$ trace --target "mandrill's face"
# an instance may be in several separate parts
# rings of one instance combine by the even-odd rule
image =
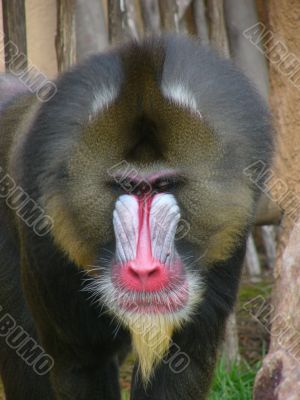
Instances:
[[[147,379],[154,364],[161,359],[168,347],[173,333],[191,319],[205,293],[204,272],[211,264],[228,258],[249,220],[253,206],[252,191],[243,182],[242,168],[228,173],[226,166],[234,155],[227,152],[225,144],[199,113],[176,106],[156,93],[158,106],[152,116],[153,104],[145,106],[144,114],[136,116],[128,103],[122,97],[97,116],[88,121],[67,160],[59,192],[46,200],[46,209],[56,222],[54,229],[54,239],[80,267],[93,274],[93,281],[89,288],[110,311],[117,318],[130,329],[134,345],[138,353],[142,372]],[[195,152],[195,144],[201,144]]]
[[[217,163],[222,163],[222,158],[213,146],[219,139],[196,115],[181,111],[182,115],[181,121],[185,120],[186,131],[195,136],[202,135],[205,151],[211,147],[209,158],[203,150],[189,160],[186,154],[192,154],[193,141],[185,143],[182,138],[178,143],[171,141],[160,147],[164,152],[162,157],[155,160],[152,154],[147,160],[145,154],[153,145],[143,141],[137,153],[132,155],[126,148],[119,132],[110,136],[112,143],[108,144],[98,133],[102,129],[87,129],[80,143],[75,147],[66,167],[63,198],[53,196],[49,202],[47,210],[57,222],[62,215],[61,224],[55,224],[55,236],[68,252],[70,258],[93,275],[93,279],[88,288],[99,301],[130,330],[134,346],[138,354],[143,375],[147,379],[156,363],[162,358],[168,348],[174,330],[181,328],[196,312],[205,292],[204,273],[212,261],[220,261],[227,257],[248,219],[251,202],[250,190],[238,190],[238,177],[233,174],[229,176],[221,169],[211,172]],[[174,127],[165,127],[161,135],[172,135]],[[159,129],[160,120],[144,126]],[[61,209],[67,203],[69,207],[55,216],[55,212]],[[68,235],[64,235],[64,226],[68,226]],[[233,197],[232,190],[240,194]],[[106,128],[113,122],[106,121]],[[98,124],[103,124],[104,116]],[[112,147],[117,150],[112,153]]]
[[[168,348],[173,332],[192,319],[205,295],[205,275],[212,266],[229,258],[245,233],[253,215],[256,193],[243,171],[254,159],[260,159],[260,148],[255,155],[249,152],[267,122],[260,121],[261,126],[252,130],[253,114],[238,101],[239,93],[235,86],[235,79],[220,80],[216,70],[207,84],[205,77],[193,80],[194,76],[205,72],[205,56],[200,67],[191,74],[185,74],[180,65],[175,68],[172,56],[159,47],[153,52],[152,48],[140,48],[105,56],[91,69],[82,72],[83,77],[92,75],[94,80],[88,83],[83,79],[84,96],[81,100],[75,72],[66,77],[61,86],[74,83],[73,97],[84,103],[74,111],[72,101],[65,102],[64,90],[59,91],[55,101],[44,107],[47,122],[63,101],[67,104],[65,112],[50,132],[43,160],[51,162],[52,174],[45,175],[41,182],[42,192],[48,194],[41,200],[46,211],[55,221],[52,234],[55,244],[64,251],[70,259],[92,276],[89,288],[102,306],[129,328],[144,377],[149,378],[153,366],[161,359]],[[236,97],[238,112],[233,114],[232,103]],[[52,135],[56,135],[57,142],[53,145]],[[206,73],[215,70],[208,65]],[[101,70],[103,78],[99,81]]]

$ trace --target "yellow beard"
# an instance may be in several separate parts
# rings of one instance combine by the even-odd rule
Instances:
[[[130,322],[129,328],[131,332],[133,347],[137,355],[139,363],[140,372],[144,382],[148,383],[155,366],[161,361],[169,348],[173,332],[177,325],[177,323],[173,320],[169,320],[165,315],[156,315],[146,314],[144,315],[135,315]]]

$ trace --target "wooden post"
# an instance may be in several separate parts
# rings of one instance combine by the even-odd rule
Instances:
[[[3,25],[4,33],[5,55],[5,60],[6,70],[19,74],[26,70],[27,66],[27,51],[26,28],[25,5],[25,0],[2,0],[3,14]]]
[[[234,60],[236,65],[243,70],[243,71],[256,86],[257,89],[265,100],[268,101],[269,84],[268,69],[266,60],[264,54],[257,49],[245,36],[242,32],[259,22],[256,7],[255,0],[247,0],[247,2],[238,2],[235,0],[226,0],[224,4],[226,23],[230,45],[231,55]]]
[[[206,16],[206,8],[204,0],[194,0],[193,5],[193,11],[197,34],[202,44],[208,45],[209,43],[209,35]]]
[[[208,0],[207,7],[208,10],[209,24],[210,40],[212,45],[221,52],[224,56],[229,57],[230,54],[225,21],[224,12],[224,7],[223,0]]]
[[[3,50],[4,52],[4,40],[3,21],[3,13],[2,0],[0,0],[0,50],[1,48],[0,55],[0,72],[4,72],[5,68],[5,64],[4,55]]]
[[[192,0],[177,0],[178,10],[178,15],[180,21],[184,16],[190,6],[191,6]]]
[[[123,17],[124,9],[123,11],[120,5],[120,2],[116,0],[108,0],[108,16],[109,38],[109,42],[112,44],[120,42],[122,39],[122,29],[123,21],[124,15]]]
[[[268,268],[273,269],[274,269],[276,258],[276,234],[275,227],[273,226],[262,226],[261,229],[261,233],[264,246],[266,255],[266,261]]]
[[[144,27],[145,34],[159,34],[161,31],[161,25],[160,12],[158,0],[141,0],[141,9]]]
[[[98,0],[91,0],[87,1],[83,0],[76,0],[76,41],[77,61],[80,61],[92,54],[106,49],[108,45],[108,33],[106,25],[106,19],[104,7],[102,2]]]
[[[132,0],[108,0],[108,12],[109,34],[109,40],[111,44],[120,43],[134,37],[136,39],[139,37],[136,22],[135,9],[133,5]]]
[[[163,27],[164,31],[171,32],[179,32],[179,21],[178,6],[176,0],[160,0],[159,3],[160,10],[162,22]]]
[[[55,41],[57,55],[58,67],[59,72],[63,71],[70,68],[76,61],[76,46],[75,23],[75,0],[57,0],[57,33]]]
[[[250,276],[250,279],[254,282],[255,282],[261,279],[261,267],[259,259],[254,240],[253,235],[254,234],[250,234],[248,238],[247,244],[247,248],[245,260],[246,266]]]

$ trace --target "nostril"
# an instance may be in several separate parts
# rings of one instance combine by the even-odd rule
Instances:
[[[140,275],[139,273],[135,271],[132,267],[127,268],[129,269],[129,272],[134,278],[139,279]]]
[[[144,262],[144,260],[138,261],[134,260],[127,263],[128,264],[121,269],[121,281],[127,286],[133,289],[138,290],[145,290],[147,291],[158,290],[166,285],[168,281],[168,274],[166,268],[155,261]]]
[[[128,270],[132,277],[136,279],[141,279],[158,278],[160,274],[161,270],[158,266],[152,267],[154,266],[151,266],[143,268],[136,268],[135,266],[129,265]]]
[[[159,267],[155,267],[154,269],[148,272],[148,276],[149,278],[151,277],[153,278],[158,277],[159,273],[160,275],[160,271]]]

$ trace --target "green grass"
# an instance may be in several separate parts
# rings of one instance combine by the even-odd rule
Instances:
[[[226,369],[223,361],[221,360],[218,364],[215,371],[212,387],[208,400],[252,400],[252,395],[254,380],[259,367],[258,363],[255,367],[251,367],[244,361],[238,365],[234,365],[229,372]],[[122,391],[122,400],[129,400],[129,391]]]
[[[254,367],[250,367],[247,363],[243,361],[240,365],[234,365],[230,371],[228,372],[225,367],[224,363],[221,359],[216,368],[209,400],[252,400],[253,386],[256,374],[259,368],[258,364]]]

